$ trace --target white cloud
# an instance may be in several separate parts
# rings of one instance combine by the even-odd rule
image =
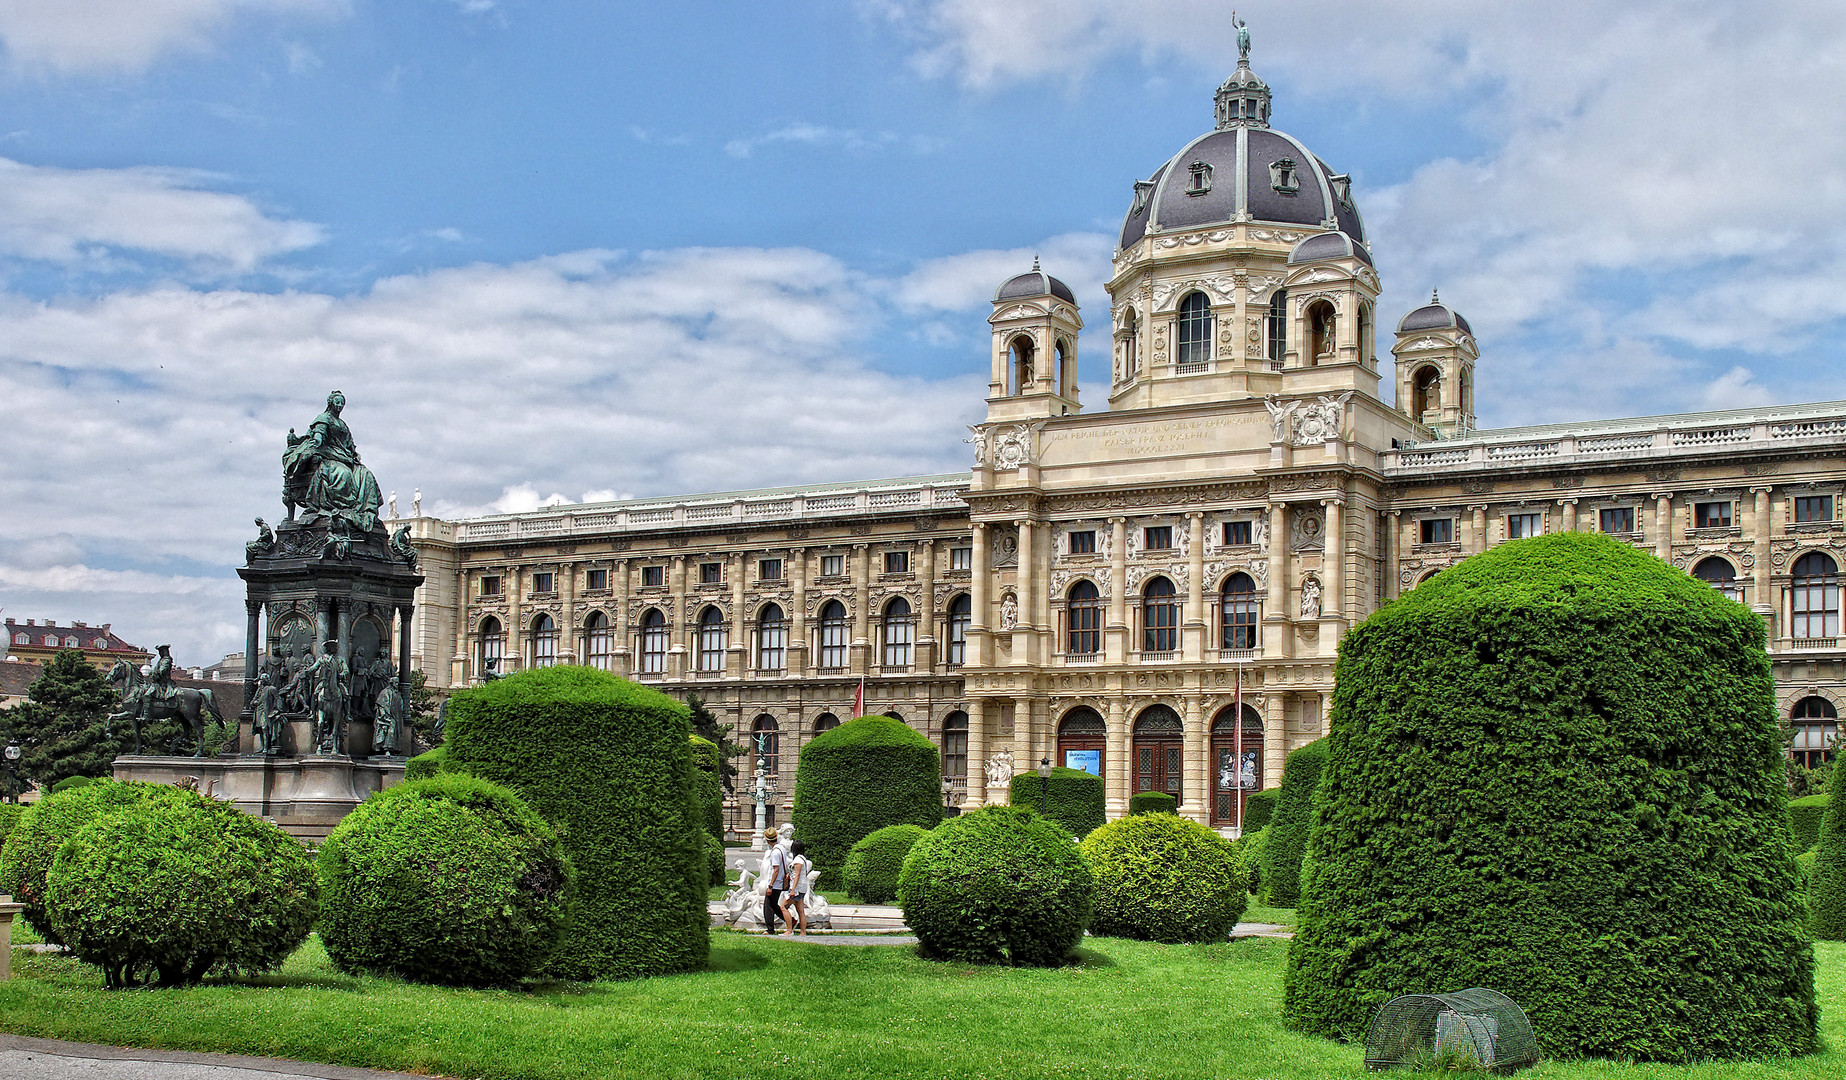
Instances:
[[[946,145],[946,140],[929,136],[918,135],[904,136],[890,131],[870,133],[803,122],[796,122],[756,136],[733,139],[725,144],[725,153],[736,158],[747,158],[766,146],[789,143],[812,147],[826,147],[858,152],[898,149],[918,154],[936,153]],[[639,129],[632,129],[637,137],[646,141]]]
[[[1487,147],[1477,158],[1432,160],[1392,189],[1357,188],[1387,289],[1382,311],[1407,311],[1434,285],[1470,318],[1486,347],[1483,380],[1520,365],[1511,354],[1543,343],[1553,356],[1530,370],[1534,378],[1588,387],[1604,381],[1589,365],[1616,338],[1641,348],[1723,349],[1764,356],[1802,347],[1846,317],[1838,289],[1846,198],[1846,132],[1835,115],[1846,90],[1846,6],[1814,0],[1769,3],[1573,0],[1543,6],[1418,0],[1378,6],[1308,0],[1251,12],[1254,67],[1278,89],[1276,123],[1288,130],[1292,94],[1377,113],[1399,106],[1452,115]],[[1151,67],[1227,73],[1235,58],[1229,4],[1193,0],[878,0],[865,5],[916,37],[918,67],[981,92],[1019,81],[1077,82],[1104,62],[1136,57]],[[1698,406],[1703,376],[1680,387],[1642,389],[1615,401],[1534,384],[1483,383],[1483,400],[1503,423]],[[1846,383],[1831,375],[1818,383],[1782,378],[1785,396],[1846,395]],[[1336,146],[1315,147],[1338,167],[1363,169]]]
[[[966,467],[961,426],[980,417],[983,384],[975,375],[926,380],[871,369],[864,345],[889,326],[891,288],[813,250],[695,249],[646,253],[574,252],[512,265],[478,264],[386,279],[355,295],[155,287],[45,303],[0,293],[0,398],[8,401],[10,455],[0,475],[0,505],[30,510],[0,517],[0,603],[13,610],[114,623],[132,641],[172,640],[187,663],[209,662],[241,646],[242,618],[233,571],[256,516],[277,519],[283,432],[306,428],[335,386],[350,398],[346,415],[365,460],[403,509],[420,486],[425,512],[452,514],[527,509],[580,494],[583,500],[904,475]]]
[[[161,168],[75,169],[28,165],[0,157],[0,254],[67,264],[113,259],[123,252],[139,252],[181,260],[207,271],[246,271],[271,258],[321,243],[325,233],[319,225],[270,217],[246,197],[200,189],[209,177],[187,171]]]
[[[346,13],[347,0],[0,0],[0,40],[16,65],[64,74],[141,71],[165,54],[178,51],[198,52],[210,49],[214,39],[240,16],[252,13],[295,14],[324,17]]]
[[[1028,271],[1036,258],[1044,270],[1071,287],[1081,304],[1107,303],[1105,285],[1111,270],[1112,237],[1095,233],[1070,233],[1051,237],[1037,248],[993,249],[968,252],[926,261],[897,282],[894,297],[902,307],[912,310],[966,311],[988,305],[997,286],[1015,275]]]

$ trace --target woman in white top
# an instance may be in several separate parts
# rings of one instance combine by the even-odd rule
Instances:
[[[781,910],[783,920],[792,933],[798,924],[799,931],[804,937],[807,933],[806,918],[807,899],[813,892],[813,863],[805,854],[805,844],[797,839],[791,846],[788,873],[788,886],[783,897]]]

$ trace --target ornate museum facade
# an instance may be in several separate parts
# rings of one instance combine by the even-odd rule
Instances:
[[[1349,180],[1269,123],[1270,91],[1244,60],[1216,95],[1216,125],[1135,186],[1109,281],[1112,373],[1107,411],[1084,411],[1075,372],[1081,315],[1070,289],[1037,268],[1001,284],[994,297],[987,419],[973,430],[969,473],[572,506],[470,520],[408,519],[427,579],[413,631],[415,657],[436,685],[468,685],[492,662],[502,670],[557,663],[584,663],[702,699],[743,733],[763,733],[784,816],[801,744],[848,716],[862,678],[868,711],[896,716],[938,741],[957,804],[983,801],[983,761],[1004,748],[1022,772],[1047,757],[1101,771],[1112,817],[1138,789],[1173,792],[1183,814],[1225,829],[1237,820],[1236,783],[1275,786],[1285,752],[1325,733],[1337,646],[1347,629],[1432,574],[1498,542],[1561,530],[1601,531],[1656,553],[1760,613],[1767,622],[1782,714],[1797,728],[1793,752],[1812,763],[1831,750],[1843,688],[1838,569],[1846,554],[1846,402],[1497,430],[1475,428],[1476,341],[1466,320],[1434,297],[1387,329],[1390,368],[1378,363],[1377,277]],[[1380,379],[1394,371],[1394,406],[1379,396]]]

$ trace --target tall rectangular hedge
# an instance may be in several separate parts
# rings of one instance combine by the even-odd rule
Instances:
[[[1034,771],[1016,774],[1009,784],[1009,805],[1038,809],[1042,801],[1046,807],[1046,816],[1056,821],[1080,840],[1105,822],[1106,802],[1101,778],[1089,772],[1060,766],[1053,768],[1047,781]]]
[[[560,830],[579,882],[569,927],[547,971],[553,977],[578,980],[672,973],[703,968],[709,951],[704,823],[695,785],[696,764],[687,707],[670,697],[603,672],[581,667],[558,666],[524,671],[452,697],[445,769],[469,773],[511,788]]]
[[[1791,847],[1798,854],[1814,847],[1818,842],[1822,821],[1829,802],[1829,794],[1819,794],[1792,800],[1790,804],[1790,829]]]

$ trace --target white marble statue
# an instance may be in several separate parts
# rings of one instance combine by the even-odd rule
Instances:
[[[398,510],[397,493],[393,489],[388,496],[388,519],[395,520],[399,517]]]
[[[988,758],[985,768],[988,787],[1005,787],[1010,784],[1013,773],[1012,751],[1008,748],[1003,748]]]
[[[1321,614],[1321,586],[1317,579],[1310,576],[1305,579],[1301,587],[1301,615],[1305,618],[1318,618]]]
[[[1009,593],[1003,597],[1000,607],[1000,630],[1013,630],[1017,624],[1018,612],[1018,602],[1013,594]]]

